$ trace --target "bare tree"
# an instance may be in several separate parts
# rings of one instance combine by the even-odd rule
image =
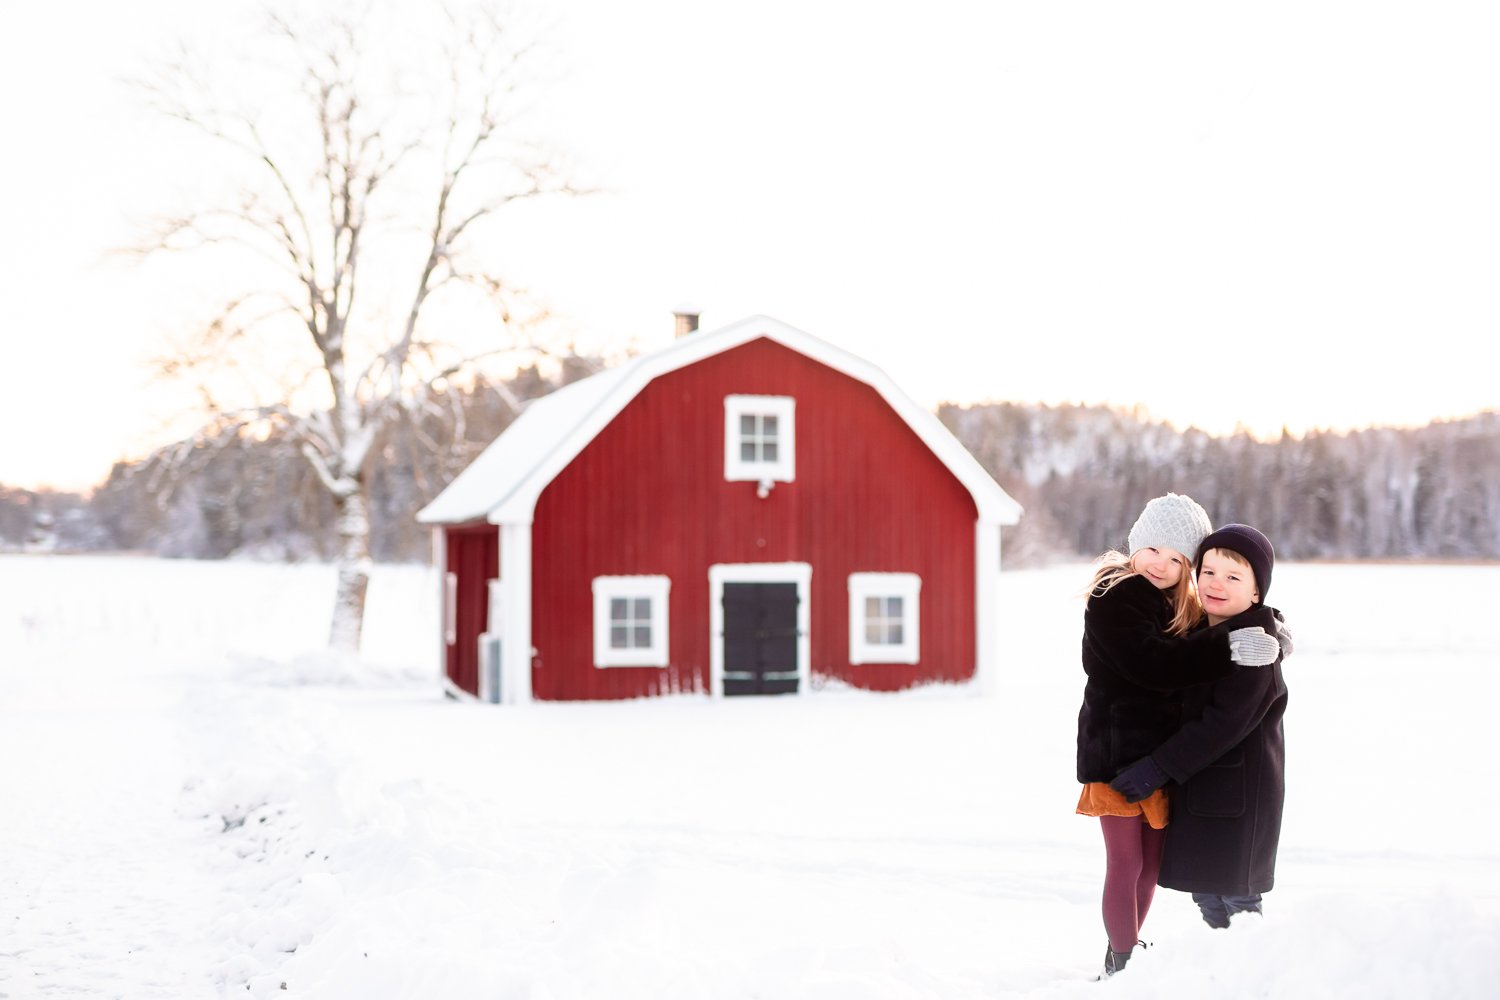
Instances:
[[[183,163],[188,170],[232,170],[229,193],[164,220],[140,250],[143,254],[180,253],[221,261],[214,278],[233,273],[222,308],[164,361],[163,372],[195,383],[212,418],[200,438],[221,438],[226,429],[289,434],[333,501],[339,528],[338,586],[329,644],[343,651],[358,650],[369,574],[370,530],[366,468],[383,429],[441,406],[441,387],[498,353],[541,350],[534,333],[545,312],[501,278],[494,262],[497,215],[513,202],[580,193],[559,157],[524,135],[525,98],[536,87],[534,37],[519,37],[513,20],[489,7],[434,13],[433,51],[415,68],[392,60],[421,50],[418,38],[372,40],[367,16],[337,18],[314,25],[268,14],[266,43],[272,62],[238,69],[249,98],[225,99],[185,54],[145,83],[153,108],[195,131],[222,154],[222,161]],[[482,343],[459,344],[434,330],[471,323],[482,302],[490,334]],[[225,389],[232,372],[255,386],[252,398]],[[273,377],[263,370],[266,357],[276,359]]]

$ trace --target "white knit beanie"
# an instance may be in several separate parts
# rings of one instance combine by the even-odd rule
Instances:
[[[1170,548],[1193,560],[1203,539],[1212,532],[1212,525],[1204,508],[1187,496],[1169,493],[1148,502],[1128,534],[1128,555],[1144,547]]]

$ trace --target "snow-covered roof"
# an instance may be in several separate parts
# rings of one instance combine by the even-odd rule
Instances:
[[[764,336],[874,388],[973,495],[982,522],[1014,525],[1022,510],[934,415],[906,395],[880,368],[813,336],[767,316],[755,316],[713,331],[695,332],[664,347],[564,387],[529,403],[517,419],[416,517],[420,523],[447,524],[486,520],[492,523],[529,523],[541,490],[654,378]]]

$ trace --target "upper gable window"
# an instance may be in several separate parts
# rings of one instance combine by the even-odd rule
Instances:
[[[725,398],[725,479],[732,481],[792,481],[795,477],[795,437],[794,430],[795,402],[792,397],[775,396],[730,395]]]

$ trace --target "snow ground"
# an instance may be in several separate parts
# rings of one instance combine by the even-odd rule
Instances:
[[[710,701],[696,696],[613,704],[486,706],[443,700],[435,678],[435,589],[425,568],[380,567],[372,587],[364,659],[343,664],[321,653],[333,590],[331,568],[18,555],[0,563],[0,997],[621,998],[812,998],[1145,997],[1494,997],[1500,947],[1500,810],[1478,765],[1491,747],[1499,665],[1490,609],[1500,602],[1500,574],[1493,566],[1283,565],[1273,594],[1295,628],[1299,650],[1288,665],[1288,803],[1277,882],[1264,919],[1240,918],[1229,933],[1208,930],[1185,895],[1162,890],[1146,930],[1155,945],[1113,981],[1094,983],[1104,938],[1097,907],[1103,857],[1095,822],[1072,815],[1074,722],[1081,685],[1077,654],[1082,566],[1003,573],[1004,663],[991,697],[948,688],[881,696],[840,690],[797,699]]]

